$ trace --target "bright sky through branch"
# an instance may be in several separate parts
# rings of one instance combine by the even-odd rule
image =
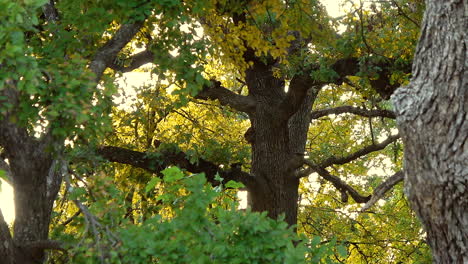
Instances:
[[[8,223],[12,223],[14,219],[14,213],[13,192],[13,188],[8,184],[4,181],[0,179],[1,183],[0,200],[0,208],[4,217],[6,222]]]
[[[323,3],[327,10],[327,13],[332,17],[338,17],[343,15],[343,11],[340,5],[342,5],[343,1],[344,0],[322,0],[321,2]]]

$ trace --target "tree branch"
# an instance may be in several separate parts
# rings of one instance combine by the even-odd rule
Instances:
[[[20,94],[16,87],[16,82],[12,80],[6,80],[6,87],[0,91],[0,101],[0,105],[5,104],[11,104],[12,106],[6,111],[0,112],[0,144],[4,149],[4,151],[2,159],[9,158],[12,165],[12,157],[17,158],[17,161],[24,158],[24,153],[32,153],[37,154],[38,157],[43,156],[44,150],[48,142],[44,138],[40,139],[30,136],[26,128],[21,126],[16,123],[11,121],[18,114],[20,101]],[[21,162],[26,162],[25,160],[21,160]],[[11,165],[9,169],[13,169]],[[13,177],[15,175],[9,174]]]
[[[123,66],[119,64],[115,63],[115,59],[114,61],[109,63],[108,67],[114,70],[118,71],[123,72],[123,73],[132,71],[147,63],[152,63],[154,60],[154,53],[149,50],[146,50],[139,53],[133,55],[127,59],[124,60],[130,60],[130,64],[127,66]]]
[[[225,170],[220,169],[216,164],[200,158],[196,163],[192,164],[184,152],[166,151],[159,153],[154,153],[153,157],[148,153],[140,152],[118,147],[110,146],[105,146],[98,149],[97,153],[109,161],[114,162],[131,165],[135,167],[141,168],[154,173],[158,173],[164,169],[171,165],[175,165],[194,173],[205,173],[208,181],[214,185],[218,185],[220,183],[214,179],[217,173],[227,181],[232,180],[242,182],[247,187],[254,185],[254,178],[248,173],[242,171],[238,168],[234,168]]]
[[[370,200],[366,202],[366,204],[361,208],[361,212],[363,212],[367,210],[371,207],[379,200],[391,189],[398,183],[403,181],[404,179],[404,174],[401,170],[387,179],[377,187],[375,188]]]
[[[195,98],[200,99],[205,99],[218,100],[223,105],[227,105],[239,111],[249,113],[253,112],[255,110],[256,104],[255,100],[252,97],[239,95],[233,92],[222,86],[220,82],[212,80],[210,85],[204,86],[202,90],[198,94]]]
[[[96,76],[96,81],[99,81],[104,71],[115,59],[117,55],[131,40],[140,29],[143,25],[143,21],[139,21],[132,24],[123,24],[117,31],[111,39],[103,46],[98,50],[94,57],[89,66],[91,70]]]
[[[63,247],[62,242],[54,240],[41,240],[37,241],[32,241],[25,244],[20,247],[25,248],[29,250],[57,250],[61,251],[66,252],[66,249]]]
[[[308,73],[302,73],[304,74],[297,75],[293,77],[290,83],[288,91],[285,98],[284,98],[279,107],[281,111],[281,116],[278,118],[282,121],[286,121],[299,110],[300,107],[309,89],[315,86],[321,86],[325,84],[325,83],[312,79]]]
[[[317,119],[321,117],[333,114],[338,115],[338,114],[349,113],[355,114],[360,116],[369,117],[384,117],[388,118],[395,119],[396,117],[394,112],[389,110],[381,110],[377,109],[373,110],[367,110],[359,107],[347,106],[340,106],[333,108],[329,108],[318,110],[312,111],[311,114],[311,120]]]
[[[364,203],[368,202],[371,198],[371,196],[363,196],[358,193],[354,188],[347,184],[338,177],[330,174],[325,168],[316,165],[312,162],[308,160],[304,160],[304,163],[308,165],[311,170],[319,174],[323,178],[328,181],[332,183],[332,184],[337,190],[341,192],[342,197],[341,197],[343,202],[347,202],[348,198],[348,194],[358,203]]]
[[[391,72],[397,70],[401,71],[405,73],[411,73],[411,65],[410,63],[406,65],[396,64],[394,60],[386,58],[382,61],[374,63],[370,61],[360,62],[358,58],[344,58],[346,59],[341,59],[335,62],[331,67],[338,75],[339,77],[331,83],[340,84],[344,81],[346,76],[355,76],[359,71],[367,72],[367,69],[373,68],[374,70],[379,69],[376,73],[379,75],[377,79],[370,79],[369,81],[373,89],[384,99],[389,99],[390,95],[394,92],[394,90],[401,85],[397,83],[391,83],[390,78]]]
[[[316,80],[310,77],[310,73],[320,68],[320,65],[314,65],[305,70],[302,74],[294,76],[290,82],[290,86],[285,98],[281,103],[280,108],[282,112],[281,120],[286,120],[295,113],[302,102],[308,89],[312,87],[319,87],[331,83],[341,85],[347,76],[355,76],[361,69],[360,61],[356,58],[345,58],[338,60],[331,65],[330,68],[337,73],[338,77],[332,80],[324,81]],[[388,75],[389,70],[392,66],[392,61],[387,61],[372,65],[382,69],[379,73],[379,78],[375,80],[370,80],[372,87],[384,98],[388,98],[396,87],[390,83]],[[312,112],[312,119],[315,119],[325,115],[333,113],[337,110],[336,114],[348,112],[366,116],[382,116],[395,119],[394,113],[388,110],[376,110],[366,111],[357,107],[343,106],[336,109],[326,109]],[[410,68],[404,69],[410,72]]]
[[[335,82],[333,83],[340,84],[344,81],[344,80],[346,76],[354,75],[358,72],[360,71],[360,67],[358,58],[345,58],[339,60],[334,63],[331,67],[339,76]]]
[[[325,168],[335,164],[342,165],[359,158],[372,152],[381,150],[385,148],[385,147],[400,138],[399,134],[395,134],[397,135],[392,135],[390,136],[385,140],[380,143],[374,144],[369,145],[359,150],[344,157],[337,157],[333,156],[328,158],[324,161],[319,164],[320,167]]]
[[[303,71],[304,73],[294,76],[291,80],[289,88],[285,98],[281,103],[280,108],[283,111],[281,120],[286,120],[297,112],[308,90],[312,87],[320,87],[328,83],[332,83],[341,84],[346,76],[354,74],[359,71],[359,61],[355,58],[347,58],[338,60],[330,67],[340,76],[332,81],[324,81],[314,80],[311,76],[311,72],[318,70],[321,65],[313,65]]]
[[[419,23],[410,17],[409,16],[401,7],[395,0],[391,0],[391,1],[397,8],[400,15],[401,15],[414,24],[417,28],[421,28],[420,23]]]

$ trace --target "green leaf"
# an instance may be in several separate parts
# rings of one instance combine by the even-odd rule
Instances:
[[[183,172],[177,167],[171,167],[167,168],[160,172],[165,176],[163,178],[165,182],[173,182],[182,179],[184,176]]]
[[[5,181],[7,180],[6,173],[4,170],[0,170],[0,179],[6,180]],[[2,181],[0,180],[0,192],[2,189]]]
[[[81,197],[86,194],[87,191],[86,190],[84,187],[75,187],[77,188],[73,188],[72,192],[70,194],[70,198],[71,200],[75,200]]]
[[[337,249],[338,254],[342,257],[346,257],[348,254],[347,248],[346,247],[342,245],[338,245],[336,249]]]
[[[231,188],[235,189],[244,188],[245,186],[245,185],[239,182],[238,182],[231,180],[229,181],[225,184],[226,189],[227,188]]]
[[[7,181],[6,171],[5,173],[5,171],[0,169],[0,179],[2,179],[6,181]]]
[[[160,181],[160,179],[156,177],[153,178],[149,181],[145,187],[145,193],[149,193],[152,189],[153,190],[157,183],[158,184]]]
[[[214,180],[220,182],[220,183],[225,179],[223,178],[222,178],[218,172],[216,172]]]
[[[316,247],[320,243],[321,239],[319,236],[314,236],[312,240],[311,241],[311,245],[312,247]]]

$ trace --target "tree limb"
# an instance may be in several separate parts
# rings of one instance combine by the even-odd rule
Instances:
[[[319,164],[320,167],[325,168],[335,164],[340,165],[342,165],[359,158],[372,152],[381,150],[385,148],[385,147],[400,138],[399,134],[395,134],[397,135],[392,135],[390,136],[385,140],[380,143],[374,144],[369,145],[359,150],[344,157],[337,157],[333,156],[328,158],[324,161]]]
[[[338,75],[339,76],[335,82],[333,83],[340,84],[344,81],[344,80],[346,76],[354,75],[358,72],[360,71],[360,67],[358,58],[346,58],[338,60],[331,67]]]
[[[337,190],[341,192],[342,196],[342,201],[347,203],[348,194],[358,203],[364,203],[368,202],[371,198],[371,196],[363,196],[358,193],[354,188],[347,184],[338,177],[331,174],[324,168],[319,166],[308,160],[304,160],[304,163],[308,165],[311,170],[319,174],[323,178],[328,181],[332,183],[332,184]]]
[[[366,117],[384,117],[388,118],[395,119],[396,117],[394,112],[389,110],[381,110],[377,109],[373,110],[367,110],[359,107],[347,106],[340,106],[333,108],[329,108],[318,110],[312,111],[311,114],[311,120],[317,119],[321,117],[333,114],[337,115],[339,114],[346,113],[350,113]]]
[[[414,24],[417,28],[421,28],[420,23],[419,23],[410,17],[409,16],[401,7],[395,0],[391,0],[392,4],[396,6],[400,15],[401,15]]]
[[[285,98],[281,103],[280,108],[283,111],[281,119],[286,120],[296,112],[304,97],[308,89],[312,87],[319,87],[328,84],[342,84],[346,76],[355,76],[361,69],[360,61],[356,58],[344,58],[336,61],[329,67],[339,75],[335,79],[326,81],[316,80],[310,76],[311,72],[319,69],[320,65],[314,65],[304,70],[304,73],[294,76],[290,82],[290,86]],[[379,78],[375,80],[370,80],[372,86],[383,98],[387,98],[393,91],[396,87],[390,83],[388,76],[389,69],[393,66],[391,61],[385,61],[372,66],[376,66],[381,69],[382,69],[379,74]],[[386,110],[376,110],[366,111],[357,107],[343,106],[336,109],[326,109],[312,112],[312,119],[315,119],[325,115],[334,113],[334,111],[338,111],[334,114],[344,113],[347,112],[354,113],[365,116],[382,116],[395,119],[395,116],[393,112]],[[410,67],[406,70],[410,71]]]
[[[328,83],[340,84],[344,81],[346,76],[354,76],[361,71],[366,72],[369,68],[377,69],[378,79],[369,79],[370,85],[383,99],[389,99],[390,95],[394,92],[394,90],[400,86],[400,84],[391,82],[390,79],[391,72],[398,70],[407,73],[411,73],[411,64],[403,65],[396,64],[394,60],[386,58],[379,62],[372,62],[368,61],[360,62],[358,58],[344,58],[346,59],[341,59],[335,62],[331,67],[338,75],[337,79]]]
[[[154,173],[158,173],[164,169],[171,165],[175,165],[194,173],[205,173],[208,181],[214,185],[218,185],[220,183],[214,179],[217,173],[227,181],[232,180],[242,182],[247,187],[254,185],[254,178],[248,173],[242,171],[238,168],[234,168],[225,170],[220,169],[216,164],[203,159],[199,159],[198,162],[192,164],[184,152],[166,151],[162,153],[156,153],[152,158],[150,153],[140,152],[118,147],[110,146],[105,146],[98,149],[97,153],[109,161],[114,162],[131,165],[135,167],[141,168]]]
[[[96,76],[96,81],[99,81],[104,71],[115,59],[117,55],[132,39],[135,35],[141,28],[143,25],[143,21],[139,21],[131,24],[123,24],[117,31],[111,39],[98,50],[94,57],[89,66],[91,70]]]
[[[114,70],[118,71],[123,72],[123,73],[132,71],[147,63],[152,63],[154,60],[154,53],[149,50],[146,50],[135,54],[128,58],[129,61],[130,59],[130,64],[127,66],[123,66],[115,63],[115,59],[114,61],[109,63],[108,67]]]
[[[32,241],[25,244],[20,247],[25,248],[29,250],[57,250],[61,251],[66,252],[66,250],[63,246],[62,242],[54,240],[41,240],[37,241]]]
[[[389,136],[386,140],[385,140],[380,143],[374,144],[369,145],[344,157],[338,157],[332,156],[328,158],[316,166],[323,168],[326,168],[332,165],[342,165],[357,159],[372,152],[381,150],[398,139],[400,138],[399,134]],[[300,178],[305,177],[309,175],[316,170],[311,167],[298,172],[297,177]]]
[[[43,155],[46,146],[48,142],[43,138],[39,139],[30,136],[26,128],[17,124],[17,123],[11,121],[18,114],[20,101],[20,94],[16,87],[16,81],[10,80],[5,81],[7,87],[0,91],[0,97],[4,97],[0,101],[0,105],[5,104],[10,104],[13,106],[7,110],[0,113],[0,144],[4,149],[4,157],[1,159],[10,158],[10,165],[14,156],[19,162],[27,162],[24,158],[25,153],[35,154],[38,157],[48,155]],[[10,176],[14,176],[11,173]],[[14,169],[10,166],[11,169]]]
[[[361,208],[361,212],[363,212],[367,210],[371,207],[379,200],[391,189],[398,183],[403,181],[404,179],[404,174],[401,170],[387,179],[377,187],[375,188],[370,200],[366,202],[366,204]]]
[[[294,76],[290,82],[289,88],[285,98],[284,98],[279,107],[281,111],[281,116],[278,118],[282,121],[286,121],[293,115],[298,111],[303,101],[306,96],[307,92],[311,87],[320,86],[326,84],[312,79],[308,73],[304,73],[299,75]]]
[[[200,99],[205,99],[218,100],[223,105],[227,105],[239,111],[249,113],[253,112],[255,110],[256,104],[255,100],[252,97],[239,95],[233,92],[222,86],[219,81],[211,80],[210,85],[205,85],[195,98]]]
[[[307,69],[304,69],[304,73],[294,76],[291,80],[289,88],[285,98],[280,105],[282,112],[281,120],[288,120],[299,108],[308,90],[312,87],[320,87],[328,83],[332,83],[341,84],[346,76],[354,74],[359,71],[359,61],[355,58],[347,58],[338,60],[330,67],[340,76],[332,81],[324,81],[316,80],[311,77],[311,73],[319,69],[320,65],[316,64],[311,66]]]

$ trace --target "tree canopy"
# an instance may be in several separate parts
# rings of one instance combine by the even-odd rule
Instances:
[[[315,0],[229,0],[139,0],[135,1],[41,0],[0,1],[0,173],[15,189],[16,220],[9,230],[0,213],[0,238],[7,241],[0,251],[8,263],[269,263],[426,263],[432,260],[424,231],[403,192],[403,147],[395,121],[396,115],[389,100],[395,89],[410,82],[414,53],[423,20],[424,2],[411,0],[371,1],[344,1],[345,16],[330,17],[322,3]],[[248,192],[248,209],[238,208],[238,191]],[[138,84],[130,76],[146,79]]]

